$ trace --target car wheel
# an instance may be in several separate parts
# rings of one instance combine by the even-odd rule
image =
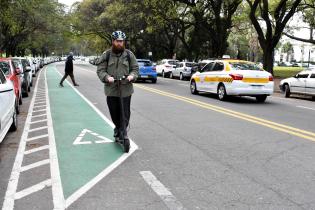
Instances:
[[[173,79],[174,77],[172,71],[170,74],[170,79]]]
[[[197,89],[196,82],[193,80],[192,79],[190,86],[190,90],[192,94],[197,95],[199,93]]]
[[[162,77],[165,78],[166,76],[164,70],[162,72]]]
[[[266,101],[267,97],[266,95],[259,95],[261,96],[256,96],[256,98],[257,102],[262,103]]]
[[[19,99],[19,105],[22,105],[23,103],[22,98],[22,94],[20,94]]]
[[[151,83],[155,83],[153,84],[157,83],[157,79],[152,79],[151,81],[153,82]]]
[[[179,79],[181,80],[184,80],[183,74],[181,72],[180,75]]]
[[[17,100],[19,99],[16,99],[15,106],[16,114],[20,114],[20,109],[19,102]]]
[[[16,131],[18,126],[17,115],[16,111],[14,108],[14,113],[12,117],[13,119],[12,126],[11,124],[10,131]]]
[[[220,85],[219,86],[217,90],[217,94],[220,101],[223,101],[227,99],[226,89],[224,85],[222,84]]]
[[[284,96],[285,98],[289,98],[291,94],[289,85],[287,84],[285,84],[284,87]]]

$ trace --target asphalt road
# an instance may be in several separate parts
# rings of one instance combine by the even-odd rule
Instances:
[[[277,94],[267,99],[266,103],[258,103],[253,99],[245,97],[231,99],[225,102],[219,101],[215,96],[207,94],[192,96],[189,90],[189,82],[158,78],[157,84],[139,83],[135,84],[135,93],[132,98],[131,125],[129,129],[129,135],[139,148],[125,161],[72,204],[68,209],[170,209],[174,208],[197,209],[315,209],[315,127],[314,123],[315,111],[315,101],[300,98],[286,99]],[[76,64],[74,68],[76,80],[80,85],[77,89],[103,113],[109,118],[103,87],[96,75],[96,68],[88,64]],[[0,198],[2,203],[5,194],[21,133],[20,128],[17,133],[10,133],[0,147],[1,160],[0,165]],[[43,209],[51,196],[30,196],[26,202],[19,201],[15,204],[16,209]],[[28,103],[26,99],[19,121],[22,129]],[[63,74],[64,65],[59,63],[56,68]],[[37,177],[33,175],[28,182]],[[22,184],[28,181],[21,179]]]

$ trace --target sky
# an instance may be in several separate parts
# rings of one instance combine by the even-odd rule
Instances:
[[[78,1],[83,1],[81,0],[59,0],[58,2],[62,3],[68,6],[70,6],[74,3]]]

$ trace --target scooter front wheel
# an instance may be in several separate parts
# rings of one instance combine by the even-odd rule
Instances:
[[[125,140],[124,138],[124,145],[123,143],[125,153],[128,153],[130,149],[130,141],[127,137]]]

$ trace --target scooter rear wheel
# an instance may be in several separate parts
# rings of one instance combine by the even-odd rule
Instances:
[[[124,145],[123,143],[125,153],[128,153],[130,149],[130,143],[129,139],[125,139],[124,141]]]

